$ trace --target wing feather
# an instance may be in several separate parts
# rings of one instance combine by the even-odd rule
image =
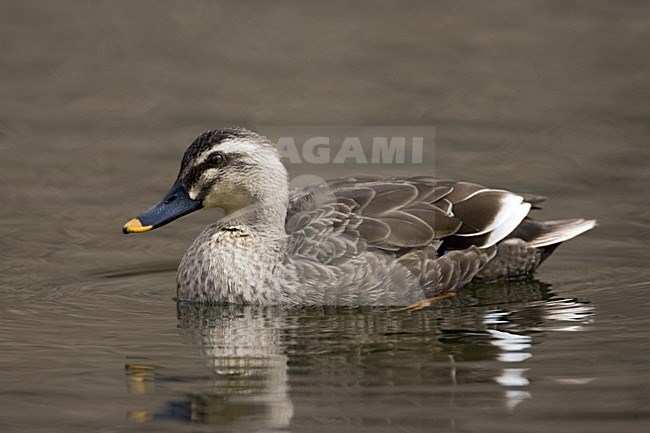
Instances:
[[[286,230],[291,239],[290,244],[297,252],[323,250],[323,260],[332,260],[343,255],[357,252],[369,245],[393,254],[404,255],[411,250],[431,246],[435,249],[443,240],[445,249],[464,249],[475,245],[482,248],[490,247],[508,236],[524,219],[531,207],[531,202],[537,204],[543,199],[538,196],[523,196],[502,190],[488,189],[475,183],[461,182],[425,176],[381,179],[377,176],[356,176],[309,186],[292,192],[287,218]],[[347,237],[346,241],[332,240],[337,236]]]

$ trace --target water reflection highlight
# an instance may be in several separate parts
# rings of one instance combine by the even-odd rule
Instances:
[[[593,311],[589,303],[554,296],[546,285],[533,279],[517,283],[485,286],[466,291],[442,305],[415,313],[393,313],[384,308],[289,308],[179,304],[177,308],[180,335],[204,366],[205,376],[177,376],[155,365],[155,360],[132,360],[127,366],[128,390],[140,397],[145,407],[147,397],[161,393],[172,396],[165,405],[151,411],[135,408],[127,414],[131,421],[170,420],[221,425],[235,430],[260,429],[284,429],[306,417],[321,417],[326,424],[363,425],[379,422],[383,411],[431,405],[431,420],[441,415],[440,410],[454,408],[458,394],[477,393],[476,402],[499,402],[504,410],[512,411],[523,402],[534,398],[530,385],[528,361],[538,352],[548,331],[564,330],[569,326],[576,332],[591,322]],[[426,425],[426,419],[405,419],[407,425]],[[563,378],[573,384],[580,383],[579,379]],[[332,400],[336,400],[337,411],[331,412]]]

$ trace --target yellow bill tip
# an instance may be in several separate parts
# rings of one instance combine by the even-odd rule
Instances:
[[[132,233],[140,233],[148,231],[154,227],[151,225],[143,226],[140,220],[135,218],[126,223],[123,227],[123,231],[125,234]]]

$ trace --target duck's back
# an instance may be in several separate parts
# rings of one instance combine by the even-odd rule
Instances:
[[[503,190],[489,189],[477,184],[427,177],[397,177],[386,179],[374,177],[356,177],[323,182],[292,191],[285,226],[289,237],[286,265],[310,303],[361,304],[400,304],[454,290],[468,283],[481,272],[494,278],[507,277],[532,271],[543,260],[546,244],[533,244],[534,240],[545,236],[556,244],[592,227],[594,222],[575,224],[571,236],[563,232],[562,222],[554,228],[525,218],[531,207],[544,199],[539,196],[524,196]],[[513,234],[523,238],[504,243],[498,250],[511,254],[515,244],[525,263],[508,271],[508,263],[501,263],[499,269],[490,270],[486,265],[493,259],[497,251],[496,245]],[[550,237],[548,231],[558,232]]]

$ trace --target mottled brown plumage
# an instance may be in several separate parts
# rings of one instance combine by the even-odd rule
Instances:
[[[539,223],[527,217],[531,208],[537,208],[543,197],[486,188],[478,184],[441,179],[427,176],[383,178],[366,176],[334,180],[311,185],[289,192],[286,172],[272,143],[260,136],[242,128],[227,128],[202,134],[185,153],[178,178],[172,190],[159,204],[125,226],[125,232],[139,232],[155,228],[201,207],[221,207],[226,215],[215,224],[208,226],[194,242],[181,262],[177,279],[179,300],[256,304],[357,305],[406,305],[455,291],[473,281],[487,281],[524,275],[534,271],[558,244],[594,227],[595,222],[580,219]]]

